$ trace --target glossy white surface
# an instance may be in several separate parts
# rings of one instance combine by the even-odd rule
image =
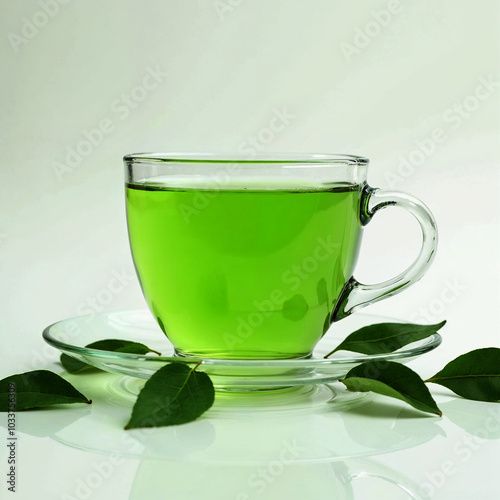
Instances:
[[[499,484],[496,475],[500,434],[500,410],[497,404],[471,402],[435,392],[444,417],[427,416],[394,401],[372,396],[353,401],[352,407],[343,409],[311,408],[295,412],[280,408],[273,411],[269,404],[233,407],[220,400],[198,421],[178,427],[124,431],[134,400],[132,395],[143,382],[123,375],[102,374],[65,376],[85,394],[93,398],[92,406],[18,413],[19,461],[19,497],[24,498],[108,498],[111,494],[119,498],[162,498],[168,491],[168,498],[219,498],[238,499],[287,497],[293,499],[330,497],[344,499],[399,498],[471,498],[472,492],[481,491],[481,498],[496,499]],[[25,481],[26,473],[38,481]],[[61,371],[57,365],[49,366],[56,371]]]
[[[418,0],[359,3],[341,1],[228,0],[123,2],[119,0],[74,2],[26,0],[1,4],[0,140],[0,377],[42,367],[62,374],[57,352],[42,341],[41,330],[50,323],[80,314],[145,307],[129,255],[125,224],[121,156],[147,150],[241,152],[250,150],[357,154],[371,158],[368,176],[370,185],[406,191],[422,199],[435,215],[440,233],[438,255],[426,276],[409,290],[363,311],[427,323],[447,319],[442,347],[410,364],[423,376],[430,376],[458,355],[478,347],[499,346],[499,150],[500,62],[497,1]],[[94,405],[18,413],[18,488],[15,496],[7,491],[6,419],[0,413],[0,498],[27,500],[206,498],[219,500],[282,499],[382,499],[499,500],[500,405],[463,401],[437,385],[431,389],[444,413],[442,418],[423,415],[398,402],[375,397],[344,411],[259,412],[213,409],[202,420],[183,426],[145,432],[121,430],[133,405],[128,391],[138,388],[119,376],[102,374],[95,377],[68,377],[94,400]],[[393,276],[412,262],[421,240],[417,225],[396,210],[384,210],[367,227],[355,277],[370,284]],[[81,158],[72,158],[72,151],[80,146]]]

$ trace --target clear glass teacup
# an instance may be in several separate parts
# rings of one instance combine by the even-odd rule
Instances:
[[[212,358],[243,359],[284,359],[308,357],[332,323],[367,305],[400,292],[418,280],[426,271],[436,251],[437,231],[433,216],[423,203],[408,194],[372,188],[366,184],[368,159],[349,155],[316,155],[216,156],[205,154],[142,154],[125,155],[127,220],[133,258],[142,289],[151,311],[179,355]],[[363,229],[377,211],[390,206],[399,206],[409,211],[419,222],[424,237],[419,255],[410,267],[394,278],[378,284],[361,284],[353,276]]]

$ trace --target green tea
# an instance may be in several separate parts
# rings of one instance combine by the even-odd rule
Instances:
[[[289,358],[309,355],[330,324],[330,316],[340,294],[352,274],[362,233],[359,218],[361,186],[342,184],[306,189],[272,189],[269,185],[247,189],[227,185],[222,190],[191,187],[167,187],[161,184],[128,184],[126,188],[128,226],[133,258],[145,297],[160,326],[175,346],[179,354],[227,358]]]

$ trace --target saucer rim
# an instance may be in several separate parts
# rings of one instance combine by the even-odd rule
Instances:
[[[361,363],[368,361],[382,360],[387,361],[402,359],[413,358],[434,350],[442,343],[442,336],[437,332],[426,338],[409,344],[394,352],[368,355],[349,351],[338,351],[335,358],[315,358],[314,354],[321,345],[329,341],[339,342],[337,339],[323,337],[314,350],[312,358],[276,359],[230,359],[195,357],[146,355],[130,353],[122,353],[89,348],[61,341],[54,334],[54,329],[68,323],[96,316],[104,317],[112,315],[133,313],[137,314],[150,313],[147,309],[125,309],[116,311],[106,311],[90,315],[84,315],[63,319],[49,325],[43,329],[42,336],[47,343],[58,350],[79,359],[78,355],[100,358],[106,360],[127,359],[131,361],[141,361],[147,363],[167,363],[176,362],[190,365],[201,362],[201,365],[209,366],[249,367],[262,368],[275,367],[302,368],[306,367],[310,368],[326,366]],[[380,318],[384,323],[390,320],[400,322],[407,322],[404,320],[377,315],[357,313],[357,317],[363,317]],[[167,336],[164,336],[164,340],[173,347]],[[140,342],[141,338],[135,338],[134,341]]]

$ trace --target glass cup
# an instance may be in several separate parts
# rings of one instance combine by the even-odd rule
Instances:
[[[125,155],[127,221],[133,259],[145,298],[160,327],[173,344],[178,355],[230,359],[280,359],[308,357],[332,323],[367,305],[400,292],[421,278],[433,259],[437,242],[437,231],[434,218],[426,206],[411,195],[369,187],[366,182],[369,159],[347,155],[318,155],[214,156],[206,154],[143,154]],[[410,267],[394,278],[378,284],[361,284],[353,276],[363,229],[377,211],[390,206],[399,206],[409,211],[419,222],[423,237],[419,255]]]

